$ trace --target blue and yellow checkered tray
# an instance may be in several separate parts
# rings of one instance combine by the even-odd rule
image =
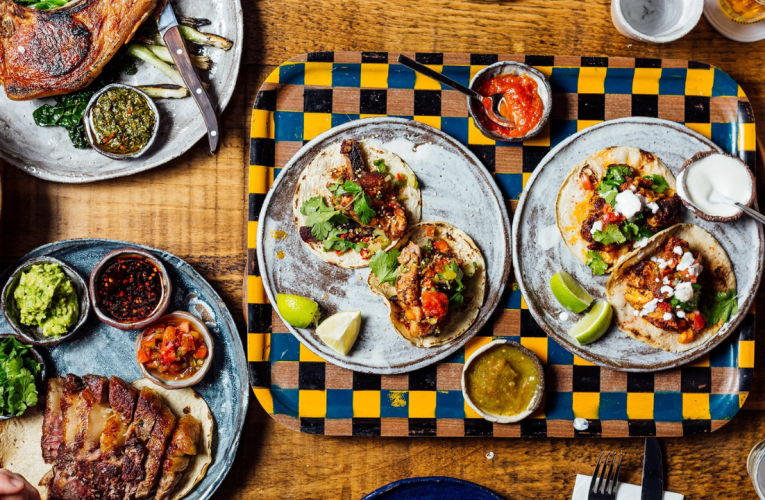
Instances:
[[[249,181],[248,274],[246,283],[249,373],[254,393],[267,412],[285,426],[307,433],[333,435],[424,436],[572,437],[681,436],[710,432],[722,426],[738,412],[750,391],[754,361],[754,315],[749,313],[738,331],[706,357],[682,368],[655,373],[622,373],[595,366],[568,352],[545,334],[530,316],[515,282],[509,287],[494,320],[453,357],[411,374],[388,376],[352,372],[322,361],[290,334],[266,299],[255,252],[258,218],[266,193],[278,172],[305,143],[333,126],[366,117],[395,116],[416,120],[442,130],[467,145],[489,169],[513,210],[527,178],[550,149],[584,127],[606,120],[630,116],[658,117],[685,124],[755,167],[756,145],[753,110],[739,85],[724,72],[706,64],[681,60],[515,55],[417,53],[408,55],[466,85],[478,70],[499,60],[521,61],[538,68],[551,82],[554,106],[550,122],[539,136],[523,143],[496,142],[483,137],[468,116],[465,97],[394,62],[398,53],[322,52],[301,55],[281,65],[267,79],[257,95],[252,116]],[[512,338],[534,351],[546,365],[547,391],[544,403],[538,413],[515,425],[492,424],[479,417],[464,403],[459,378],[465,357],[494,337]],[[590,421],[586,431],[575,431],[572,421],[579,416]]]

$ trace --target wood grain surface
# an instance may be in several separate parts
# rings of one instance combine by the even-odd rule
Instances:
[[[207,141],[200,141],[189,153],[167,165],[132,177],[82,186],[51,184],[26,175],[8,165],[2,166],[3,207],[0,228],[0,263],[7,264],[38,246],[55,240],[84,237],[118,238],[163,248],[190,261],[220,292],[244,332],[241,289],[246,257],[245,223],[250,110],[261,82],[280,62],[303,52],[329,50],[473,52],[683,58],[712,63],[729,73],[746,91],[758,117],[765,112],[765,42],[741,44],[719,36],[704,19],[685,39],[666,45],[646,45],[623,37],[612,27],[609,0],[525,0],[485,2],[468,0],[243,0],[246,23],[244,63],[233,99],[220,121],[223,129],[221,150],[215,158],[206,153]],[[503,439],[333,438],[300,434],[275,424],[253,397],[238,457],[215,499],[357,499],[391,481],[414,476],[446,475],[470,480],[494,489],[508,499],[570,499],[576,473],[590,474],[601,451],[608,449],[625,452],[622,480],[640,484],[643,440]],[[746,472],[748,450],[765,437],[765,338],[760,320],[754,390],[741,412],[727,425],[710,435],[660,440],[665,454],[667,488],[693,499],[756,499]],[[765,303],[760,293],[758,308]]]

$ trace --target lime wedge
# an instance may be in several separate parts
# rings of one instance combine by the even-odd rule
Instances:
[[[589,307],[594,299],[576,280],[565,271],[561,270],[552,277],[550,281],[550,286],[553,294],[561,305],[575,313],[580,313]]]
[[[282,294],[277,294],[277,307],[283,319],[291,325],[297,328],[304,328],[308,326],[312,323],[317,323],[320,316],[317,303],[310,299],[298,295]]]
[[[331,316],[318,326],[316,333],[327,345],[340,354],[344,356],[348,354],[357,339],[360,330],[361,320],[361,311],[347,311],[340,312]]]
[[[577,340],[582,345],[589,344],[601,338],[608,329],[611,323],[613,315],[613,311],[611,306],[608,302],[602,301],[598,301],[588,313],[571,328],[569,334]]]

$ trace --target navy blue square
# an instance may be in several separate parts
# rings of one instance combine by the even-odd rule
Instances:
[[[551,337],[548,341],[548,357],[547,361],[548,365],[569,365],[573,364],[573,354],[564,348],[554,340]]]
[[[353,391],[349,389],[328,389],[326,398],[327,404],[326,417],[338,419],[343,418],[353,418]]]
[[[663,68],[659,82],[659,94],[664,95],[685,95],[685,88],[687,73],[687,69],[683,68]]]
[[[627,420],[627,393],[611,393],[605,392],[600,394],[599,416],[600,420]]]
[[[609,68],[608,67],[604,84],[604,90],[606,94],[631,94],[634,76],[634,68]]]
[[[334,63],[332,71],[332,87],[360,87],[361,68],[361,64],[340,64]]]
[[[388,88],[397,89],[414,89],[416,75],[414,71],[399,64],[389,64],[388,83]]]

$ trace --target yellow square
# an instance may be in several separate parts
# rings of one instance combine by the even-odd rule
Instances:
[[[299,353],[299,361],[318,362],[324,362],[325,360],[319,356],[314,353],[303,344],[301,342]]]
[[[303,140],[310,140],[331,128],[331,113],[304,113],[304,123]]]
[[[323,86],[332,86],[332,73],[333,63],[325,62],[306,62],[305,65],[304,85]]]
[[[435,418],[436,404],[436,392],[432,391],[409,391],[409,418]]]
[[[376,64],[362,63],[361,66],[360,87],[365,88],[387,88],[388,84],[389,64]]]
[[[279,82],[280,71],[280,67],[278,67],[273,71],[272,71],[266,79],[265,82],[270,83],[274,83],[278,84]],[[285,63],[284,66],[288,65],[293,63]]]
[[[523,174],[522,172],[522,186],[524,190],[526,186],[526,185],[530,178],[532,174],[533,173],[528,172],[524,172]]]
[[[416,73],[416,77],[415,82],[414,89],[423,90],[441,90],[441,86],[440,83],[430,78],[419,73]],[[427,67],[436,71],[442,73],[443,69],[443,65],[426,65]]]
[[[261,405],[268,414],[273,414],[273,398],[270,389],[264,388],[253,388],[254,393],[257,399]]]
[[[710,358],[709,354],[707,354],[702,356],[696,360],[692,362],[687,364],[686,366],[693,367],[709,367],[710,365]]]
[[[579,69],[578,90],[579,93],[599,94],[604,94],[604,83],[606,76],[607,68],[603,67],[583,67]]]
[[[316,390],[299,390],[299,417],[316,418],[322,418],[326,417],[326,391]]]
[[[585,129],[586,128],[603,122],[603,120],[577,120],[577,131],[580,131]]]
[[[662,72],[662,68],[635,68],[635,71],[633,79],[633,86],[632,90],[633,94],[659,94],[659,82]]]
[[[476,127],[474,120],[471,117],[468,122],[468,143],[472,145],[495,145],[495,141],[483,135],[481,131]]]
[[[684,123],[687,127],[699,133],[709,139],[711,139],[711,123]]]
[[[654,418],[653,412],[654,410],[654,393],[627,393],[627,415],[629,419],[641,419],[650,420]]]
[[[551,79],[553,67],[551,66],[534,66],[534,68],[541,72],[547,79]]]
[[[252,165],[249,169],[249,193],[254,194],[266,194],[269,188],[269,177],[270,179],[269,167],[256,165]]]
[[[265,110],[254,109],[251,119],[251,138],[259,138],[274,139],[274,121],[273,112]]]
[[[525,347],[534,352],[543,364],[547,364],[547,350],[548,346],[547,337],[521,337],[521,345]]]
[[[247,349],[248,351],[248,362],[254,362],[266,361],[269,359],[270,351],[270,333],[262,333],[256,332],[254,333],[248,333]]]
[[[521,309],[524,310],[528,310],[528,306],[523,296],[521,296]],[[516,286],[518,285],[513,285]]]
[[[575,418],[598,419],[599,411],[599,393],[587,393],[573,392],[573,399],[572,407]]]
[[[548,121],[538,135],[530,139],[523,141],[523,146],[541,146],[550,147],[550,121]]]
[[[471,339],[465,344],[465,358],[466,360],[479,348],[491,342],[494,339],[491,337],[480,336],[476,336]]]
[[[743,394],[739,394],[739,408],[742,408],[747,398],[749,393],[741,393]]]
[[[711,69],[688,69],[686,79],[685,95],[692,96],[711,96],[714,79],[714,70],[710,68]]]
[[[579,366],[596,366],[595,364],[585,360],[582,358],[576,355],[574,355],[574,365]]]
[[[247,296],[249,304],[267,304],[268,300],[264,288],[261,276],[251,276],[247,275]],[[253,333],[259,333],[258,331]]]
[[[754,368],[755,352],[754,341],[750,340],[746,341],[739,341],[739,355],[738,366],[741,368]]]
[[[743,90],[740,86],[738,86],[737,93],[737,97],[741,97],[746,98],[746,95]]]
[[[470,66],[470,81],[472,81],[475,75],[480,71],[486,67],[487,66],[481,65],[472,65],[474,66]]]
[[[248,221],[248,249],[257,249],[257,235],[258,221]]]
[[[429,125],[437,129],[441,130],[441,116],[422,116],[418,115],[413,117],[415,121]]]
[[[711,419],[709,407],[709,394],[683,393],[683,419],[690,420],[696,420]]]
[[[353,416],[357,418],[380,418],[380,400],[381,396],[380,391],[353,391]]]
[[[371,118],[380,117],[384,117],[387,115],[379,114],[360,114],[359,117],[361,119]]]
[[[464,405],[465,418],[484,418],[476,412],[466,401]]]
[[[745,123],[740,125],[738,136],[738,144],[739,150],[752,151],[756,151],[757,139],[755,132],[755,123]]]

